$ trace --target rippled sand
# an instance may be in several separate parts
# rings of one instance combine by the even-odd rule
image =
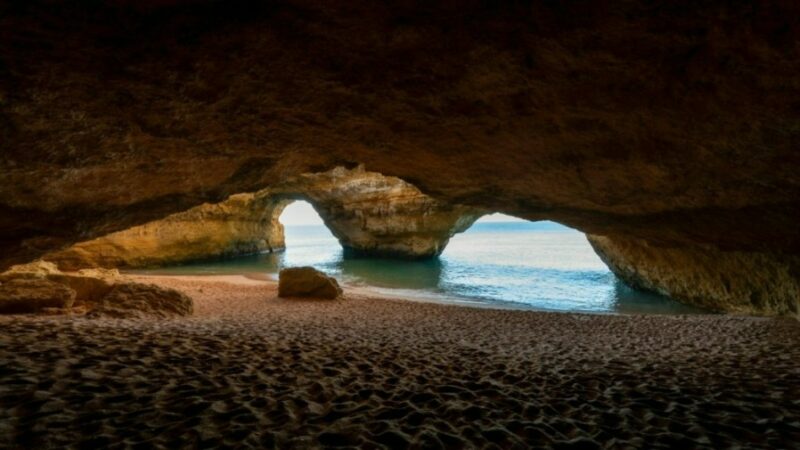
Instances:
[[[791,448],[800,443],[800,325],[797,321],[721,316],[611,316],[482,309],[371,298],[360,292],[338,302],[276,299],[275,284],[239,278],[137,278],[182,290],[196,299],[194,318],[151,321],[49,317],[0,317],[0,447],[41,448],[105,448],[117,445],[206,448],[224,446],[295,448],[350,446],[369,448],[520,448],[557,445],[567,447],[706,447]]]

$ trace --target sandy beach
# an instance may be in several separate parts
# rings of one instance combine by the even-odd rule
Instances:
[[[800,439],[800,324],[797,320],[714,315],[681,316],[597,315],[500,310],[375,298],[367,292],[347,290],[344,299],[331,301],[277,299],[276,283],[240,277],[134,277],[141,281],[179,289],[195,299],[195,314],[189,318],[164,320],[128,320],[57,316],[0,316],[0,448],[206,448],[223,447],[294,448],[348,447],[369,448],[696,448],[796,448]]]

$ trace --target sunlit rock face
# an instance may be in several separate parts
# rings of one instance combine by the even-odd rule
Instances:
[[[453,205],[436,200],[422,193],[415,187],[397,178],[366,171],[360,167],[350,170],[341,167],[324,173],[303,175],[292,179],[271,191],[272,195],[304,198],[313,204],[322,219],[346,251],[369,256],[383,256],[407,258],[426,258],[439,255],[453,235],[464,231],[485,212],[477,208]]]
[[[87,269],[71,272],[62,272],[51,262],[39,260],[26,264],[13,266],[7,271],[0,273],[0,314],[38,313],[59,314],[82,314],[89,317],[140,318],[167,318],[192,315],[193,311],[193,302],[191,298],[175,290],[132,281],[115,270]]]
[[[324,221],[346,250],[370,256],[390,256],[408,258],[424,258],[438,255],[445,247],[451,236],[468,228],[483,213],[475,208],[449,205],[435,200],[400,179],[366,171],[359,167],[351,170],[339,168],[323,173],[302,175],[257,193],[235,195],[218,204],[205,204],[166,218],[75,245],[67,249],[45,255],[44,259],[55,262],[63,271],[92,267],[143,267],[165,265],[195,260],[280,250],[284,249],[284,229],[278,218],[285,206],[295,199],[305,199],[312,203]]]
[[[777,256],[769,253],[730,251],[722,251],[714,247],[666,247],[650,245],[646,241],[622,237],[590,236],[589,241],[598,254],[617,276],[634,287],[656,291],[686,303],[718,311],[766,315],[797,315],[800,310],[800,258],[793,256]]]
[[[151,222],[89,241],[76,244],[64,250],[44,255],[45,260],[56,262],[61,270],[71,270],[93,267],[141,267],[165,265],[206,258],[231,256],[284,249],[283,225],[276,219],[289,200],[275,200],[267,195],[237,194],[218,204],[204,204],[184,212],[171,215],[161,220]]]
[[[244,192],[256,192],[299,175],[364,164],[368,170],[402,178],[439,201],[503,212],[532,220],[553,219],[591,234],[634,237],[660,247],[706,248],[771,255],[777,259],[800,254],[800,151],[800,87],[799,2],[704,2],[664,0],[645,2],[405,2],[280,0],[271,2],[146,1],[82,2],[31,0],[0,5],[0,266],[29,261],[45,253]]]

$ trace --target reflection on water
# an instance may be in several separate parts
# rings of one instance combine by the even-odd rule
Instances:
[[[679,314],[693,314],[708,313],[708,312],[696,307],[685,305],[655,293],[638,290],[630,287],[614,276],[614,290],[612,298],[613,302],[611,306],[615,312],[628,313]]]
[[[703,312],[659,295],[632,289],[619,281],[599,259],[581,233],[551,222],[516,222],[512,223],[477,223],[470,230],[454,237],[440,258],[423,261],[396,260],[346,256],[336,240],[324,226],[286,226],[287,251],[274,254],[263,254],[156,269],[138,272],[166,274],[235,274],[250,273],[275,274],[283,267],[309,265],[329,273],[345,283],[378,288],[387,293],[434,298],[444,301],[456,298],[491,305],[546,310],[636,313],[659,313],[678,314]]]
[[[378,259],[353,256],[345,256],[328,267],[330,272],[338,273],[347,280],[355,284],[362,284],[387,288],[410,289],[438,289],[441,281],[443,265],[441,259],[434,259],[419,261],[414,260]]]

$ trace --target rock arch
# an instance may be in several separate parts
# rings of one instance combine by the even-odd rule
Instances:
[[[272,188],[253,193],[237,194],[218,204],[204,204],[181,213],[92,240],[76,244],[67,249],[46,255],[44,259],[57,263],[61,269],[69,270],[90,267],[139,267],[163,265],[208,258],[281,250],[285,247],[284,230],[279,218],[284,208],[294,200],[305,200],[313,205],[325,223],[347,252],[371,256],[386,256],[406,258],[427,258],[439,255],[453,234],[466,230],[483,212],[475,208],[447,204],[437,201],[400,179],[366,171],[361,166],[350,170],[340,167],[326,172],[300,175]]]
[[[375,172],[369,172],[360,167],[350,170],[340,167],[321,173],[301,175],[263,193],[277,199],[291,198],[305,200],[313,205],[326,225],[340,242],[345,251],[370,256],[384,256],[408,258],[426,258],[439,255],[454,234],[465,230],[486,212],[476,208],[450,204],[433,199],[412,185],[396,177],[388,177]]]
[[[353,169],[340,167],[324,172],[302,174],[255,193],[234,194],[221,203],[201,205],[165,218],[74,245],[66,249],[45,255],[44,259],[54,262],[63,270],[99,267],[123,267],[132,268],[165,265],[204,259],[285,249],[284,230],[279,218],[284,208],[293,201],[304,200],[312,204],[345,251],[352,254],[384,257],[427,258],[439,255],[455,233],[463,232],[487,212],[478,208],[450,204],[434,199],[401,179],[368,171],[359,166]],[[751,251],[726,251],[713,245],[689,246],[655,242],[624,235],[587,233],[588,240],[600,257],[619,278],[634,287],[658,292],[689,304],[719,311],[762,314],[797,315],[800,310],[800,259],[789,255],[783,256]]]
[[[645,8],[638,2],[598,2],[596,7],[542,1],[497,5],[493,2],[431,2],[419,16],[405,2],[368,2],[334,6],[326,2],[275,1],[266,9],[253,2],[238,2],[240,7],[187,0],[178,2],[106,2],[89,13],[80,2],[28,2],[25,7],[4,9],[2,23],[9,36],[0,47],[0,268],[28,261],[66,245],[146,223],[206,202],[220,202],[232,194],[273,187],[298,174],[363,163],[370,169],[405,179],[439,201],[500,211],[532,220],[552,219],[618,244],[615,249],[601,243],[618,266],[632,266],[643,285],[684,287],[696,297],[722,291],[727,280],[747,280],[754,295],[735,295],[736,310],[768,313],[797,309],[800,200],[800,121],[798,114],[800,56],[797,2],[765,2],[754,16],[751,2],[656,2]],[[678,284],[654,275],[655,261],[621,249],[629,238],[639,243],[625,248],[662,249],[687,260],[746,259],[746,264],[727,264],[715,290],[694,288],[714,267],[662,267]],[[784,302],[785,308],[767,309],[764,298]]]

